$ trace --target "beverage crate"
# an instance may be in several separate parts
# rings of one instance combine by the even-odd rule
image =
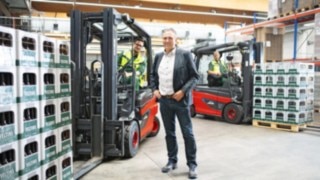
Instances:
[[[253,108],[262,108],[266,105],[263,104],[265,103],[264,98],[260,97],[254,97],[253,100]]]
[[[60,125],[58,126],[63,126],[71,124],[72,118],[71,107],[72,109],[71,102],[71,97],[63,97],[58,99],[58,112]]]
[[[307,111],[308,110],[307,105],[307,101],[306,99],[304,100],[289,100],[287,101],[288,105],[288,111],[297,112],[303,111]]]
[[[274,111],[270,109],[266,110],[264,112],[264,119],[262,120],[270,121],[274,121],[276,119],[275,115],[276,115]]]
[[[39,86],[40,88],[39,81],[39,68],[27,67],[18,67],[17,86],[18,84],[18,103],[24,102],[39,101],[40,92]]]
[[[288,75],[287,79],[287,83],[284,85],[287,85],[291,87],[304,87],[308,86],[308,80],[307,82],[308,76],[307,74],[300,75],[302,74],[294,74],[292,75]]]
[[[287,98],[290,99],[307,99],[307,88],[303,87],[291,87],[287,88],[288,93]]]
[[[58,94],[58,82],[56,82],[56,78],[57,74],[56,69],[51,68],[41,68],[40,71],[40,99],[43,100],[53,99],[57,98]]]
[[[41,132],[45,132],[55,130],[59,124],[58,111],[59,105],[58,107],[57,99],[50,99],[48,100],[42,100],[40,103],[40,108],[41,126]]]
[[[253,109],[253,119],[259,120],[263,120],[264,118],[265,112],[264,114],[264,109],[254,108]]]
[[[59,160],[55,160],[53,161],[52,161],[46,164],[42,165],[42,176],[41,174],[42,178],[42,179],[51,180],[56,180],[60,178],[59,175],[60,174],[59,170],[58,166],[59,168]]]
[[[59,169],[60,173],[59,177],[61,177],[61,180],[72,180],[73,178],[73,157],[72,152],[68,152],[70,153],[65,154],[59,158]]]
[[[11,143],[0,146],[0,179],[3,180],[14,180],[18,179],[19,162],[18,157],[18,146],[17,142],[12,142],[14,143]]]
[[[289,62],[286,67],[287,67],[286,72],[288,74],[306,74],[310,73],[314,74],[314,64],[312,63],[307,63],[295,62],[291,63]]]
[[[70,97],[71,95],[71,74],[70,69],[66,69],[61,68],[57,69],[58,73],[58,76],[55,76],[59,79],[57,79],[58,85],[58,92],[60,95],[60,97]]]
[[[18,114],[17,105],[13,105],[9,106],[0,106],[0,146],[2,146],[2,145],[16,141],[17,141],[18,137]]]
[[[56,58],[56,40],[52,38],[47,37],[43,35],[39,35],[39,49],[40,67],[43,68],[55,68],[56,66],[55,62]]]
[[[261,108],[266,109],[276,109],[276,103],[275,99],[271,98],[264,98],[264,106]]]
[[[20,30],[16,30],[16,38],[17,42],[16,47],[16,57],[17,55],[16,65],[20,67],[31,67],[38,68],[39,61],[39,57],[38,34],[34,33],[32,33]]]
[[[20,162],[19,173],[21,175],[25,175],[30,173],[35,170],[40,168],[41,166],[41,161],[40,163],[41,157],[41,146],[40,135],[36,135],[24,139],[20,139],[18,147],[19,147],[19,159],[20,157],[19,164]]]
[[[45,178],[42,178],[41,167],[41,166],[36,169],[24,175],[20,176],[20,178],[18,179],[23,180],[40,180]]]
[[[275,109],[278,110],[283,110],[284,111],[288,109],[288,105],[287,100],[283,99],[275,99]]]
[[[286,87],[276,87],[274,92],[275,92],[274,96],[272,96],[278,99],[281,99],[289,97],[288,96],[288,88]]]
[[[23,139],[31,136],[38,135],[40,132],[40,112],[39,103],[37,100],[36,102],[20,103],[18,106],[18,116],[19,116],[18,120],[19,139]]]
[[[57,40],[57,46],[56,67],[59,68],[65,68],[70,69],[71,65],[70,50],[70,43],[66,41],[61,40]]]
[[[59,131],[57,130],[53,130],[51,131],[42,133],[41,136],[41,159],[42,165],[46,164],[57,159],[59,155],[58,154],[58,135]]]
[[[0,46],[0,56],[2,59],[0,62],[0,67],[15,67],[16,65],[16,31],[15,29],[6,27],[0,26],[0,39],[1,37]]]
[[[71,125],[67,125],[67,126],[60,127],[59,130],[58,138],[59,156],[61,156],[67,154],[67,153],[72,152],[72,127]]]
[[[297,124],[303,124],[310,121],[307,120],[309,120],[307,115],[308,115],[306,111],[302,111],[300,112],[288,112],[287,114],[286,123]]]
[[[4,67],[0,66],[0,106],[3,105],[15,104],[16,103],[17,95],[18,95],[17,90],[17,75],[16,68],[14,67]]]

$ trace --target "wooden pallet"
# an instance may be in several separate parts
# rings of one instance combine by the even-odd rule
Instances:
[[[297,9],[296,10],[297,13],[304,12],[312,9],[314,8],[308,6],[306,7],[305,7]]]
[[[252,123],[253,126],[260,127],[270,128],[274,129],[287,131],[294,132],[298,132],[304,128],[308,127],[307,126],[306,124],[290,124],[274,122],[265,121],[257,120],[253,120]]]
[[[283,61],[278,59],[274,60],[269,60],[271,59],[264,61],[267,63],[277,62],[281,62]]]
[[[278,18],[283,17],[289,16],[290,15],[295,14],[295,11],[289,11],[291,12],[287,12],[279,15]]]

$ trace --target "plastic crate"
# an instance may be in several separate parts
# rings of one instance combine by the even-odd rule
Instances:
[[[58,72],[58,76],[55,76],[59,79],[57,79],[58,85],[58,92],[60,95],[60,97],[70,97],[71,95],[71,76],[70,69],[66,69],[61,68],[57,69]]]
[[[287,85],[291,87],[304,87],[308,86],[308,75],[292,74],[294,75],[288,75],[287,80],[286,86]]]
[[[288,88],[287,89],[287,98],[290,99],[307,99],[307,89],[304,87],[290,87]]]
[[[38,34],[34,33],[32,33],[20,30],[16,30],[16,38],[18,43],[16,45],[17,60],[16,65],[20,67],[31,67],[38,68],[39,60],[39,53],[38,38]]]
[[[287,110],[288,109],[288,105],[287,100],[283,99],[275,99],[275,109],[278,110]]]
[[[1,164],[0,169],[0,179],[3,180],[13,180],[18,179],[19,162],[18,155],[19,151],[17,142],[12,143],[0,146],[0,154],[1,158],[0,160]]]
[[[52,38],[47,37],[43,35],[39,35],[39,44],[38,42],[39,48],[39,55],[40,67],[43,68],[55,68],[56,66],[55,62],[56,58],[56,40]]]
[[[35,68],[31,67],[27,68],[28,67],[19,67],[17,72],[18,72],[17,80],[18,90],[18,103],[35,101],[39,101],[40,91],[39,86],[40,88],[39,75],[39,68]]]
[[[314,73],[314,64],[312,63],[305,63],[295,62],[293,63],[288,63],[287,66],[287,74],[299,74]]]
[[[57,41],[57,51],[56,62],[57,68],[65,68],[70,69],[71,65],[70,50],[70,43],[68,41],[58,40]]]
[[[58,139],[59,151],[59,156],[65,155],[66,154],[72,151],[72,126],[70,125],[66,125],[68,126],[64,126],[60,128],[59,129]]]
[[[70,153],[65,154],[59,158],[59,166],[60,170],[59,170],[61,174],[59,176],[61,180],[72,180],[73,178],[73,157],[72,152],[68,152]]]
[[[38,135],[40,132],[40,114],[39,103],[38,101],[36,102],[20,103],[18,107],[18,111],[19,121],[18,125],[19,135],[19,139],[22,139],[36,135]]]
[[[1,67],[0,65],[0,106],[3,105],[7,105],[14,104],[16,103],[17,95],[18,95],[17,88],[18,90],[17,81],[17,72],[15,67]]]
[[[58,135],[59,131],[58,130],[55,130],[47,132],[41,134],[41,159],[42,165],[46,164],[57,159],[59,157],[58,150]]]
[[[254,97],[253,100],[253,108],[263,108],[264,106],[264,102],[265,104],[264,98],[258,97]]]
[[[58,82],[56,82],[56,78],[57,74],[56,69],[50,68],[52,69],[42,68],[40,70],[40,99],[43,100],[53,99],[58,98],[59,95],[58,90]]]
[[[307,101],[305,100],[289,100],[287,101],[288,107],[288,111],[298,112],[303,111],[307,111],[308,107],[307,109]]]
[[[72,123],[72,114],[71,97],[63,97],[58,99],[59,104],[58,102],[58,114],[60,115],[59,119],[60,124],[59,127],[68,125]]]
[[[21,175],[19,179],[22,180],[37,180],[35,179],[40,180],[45,178],[42,178],[41,167],[40,165],[40,167],[24,175]]]
[[[303,124],[307,122],[307,114],[304,110],[304,112],[288,112],[287,115],[287,119],[286,117],[287,121],[285,122],[289,123],[294,124]]]
[[[264,118],[264,114],[265,116],[264,111],[263,109],[255,108],[253,110],[253,119],[256,120],[263,120]]]
[[[17,141],[18,137],[18,114],[17,105],[13,105],[9,106],[0,106],[0,146],[9,143],[13,143],[11,142]]]
[[[0,43],[0,56],[2,59],[0,62],[0,68],[3,67],[15,67],[16,65],[16,31],[15,29],[6,27],[0,26],[0,33],[2,40]]]
[[[41,146],[40,135],[37,135],[23,139],[19,141],[19,149],[20,167],[19,174],[22,175],[28,174],[33,171],[40,168],[41,166]]]
[[[55,130],[58,126],[59,122],[58,115],[58,106],[57,99],[51,99],[49,100],[42,100],[40,103],[40,108],[41,126],[41,132],[45,132]]]
[[[59,167],[59,160],[55,160],[53,161],[52,161],[46,164],[42,165],[42,176],[41,174],[42,178],[42,179],[51,180],[55,180],[60,179],[59,174],[60,174]]]

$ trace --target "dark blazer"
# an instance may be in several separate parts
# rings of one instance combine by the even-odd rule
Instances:
[[[195,86],[198,79],[199,79],[199,75],[196,69],[194,61],[193,61],[191,53],[187,51],[177,48],[176,50],[174,66],[173,79],[173,88],[175,92],[182,90],[185,94],[184,98],[180,101],[182,101],[184,105],[190,105],[192,101],[191,91],[194,86]],[[158,71],[159,65],[163,57],[164,53],[165,52],[161,52],[161,53],[156,54],[153,65],[151,75],[151,87],[153,91],[159,89],[159,76]]]

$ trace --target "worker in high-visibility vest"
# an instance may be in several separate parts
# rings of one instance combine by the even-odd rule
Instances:
[[[219,51],[214,51],[213,56],[214,57],[212,61],[209,64],[208,71],[208,82],[209,86],[222,86],[224,82],[225,82],[227,78],[226,76],[228,72],[228,68],[226,64],[225,63],[221,61]]]
[[[144,56],[142,55],[141,51],[144,45],[144,43],[143,39],[139,38],[137,38],[134,43],[131,51],[125,51],[121,53],[118,59],[118,66],[119,70],[124,70],[125,76],[122,80],[121,83],[128,84],[132,83],[132,73],[133,69],[134,68],[136,72],[136,79],[135,88],[137,92],[141,87],[145,86],[146,60]],[[133,62],[133,67],[132,66],[132,60]]]

